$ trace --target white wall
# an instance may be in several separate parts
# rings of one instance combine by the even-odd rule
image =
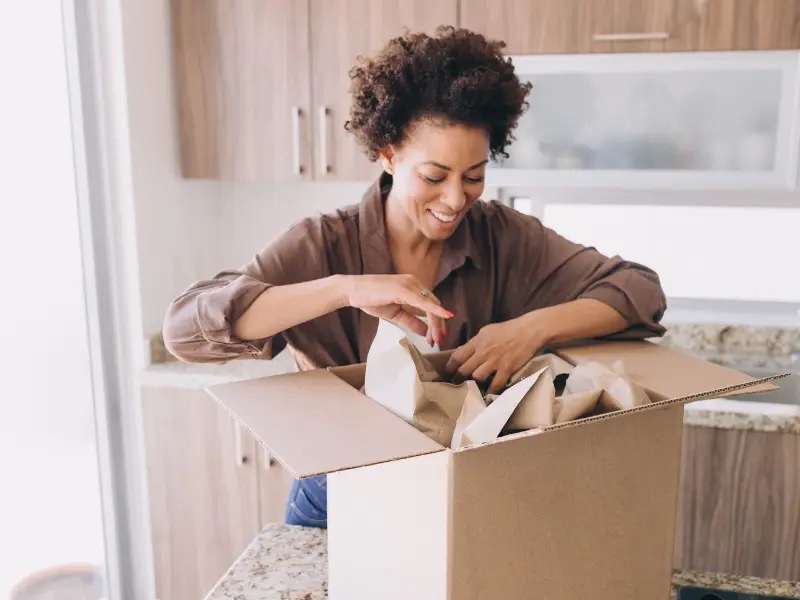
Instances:
[[[800,208],[773,208],[590,205],[547,205],[544,210],[544,222],[569,238],[594,246],[606,254],[618,254],[654,268],[660,274],[667,296],[675,297],[776,302],[800,302],[800,263],[796,260],[800,253]]]
[[[257,251],[288,225],[306,215],[359,201],[366,183],[327,184],[317,183],[283,184],[258,184],[185,180],[180,177],[177,126],[173,84],[168,0],[138,0],[122,3],[131,144],[143,315],[143,335],[147,336],[160,330],[165,309],[172,298],[191,283],[228,267],[237,266]]]

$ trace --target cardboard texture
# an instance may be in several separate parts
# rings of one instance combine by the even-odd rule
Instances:
[[[405,422],[397,418],[328,371],[301,372],[213,386],[208,389],[209,393],[296,477],[305,477],[443,450],[441,446]]]
[[[433,440],[398,415],[359,392],[368,375],[366,365],[280,376],[211,387],[211,394],[298,477],[329,472],[328,491],[330,597],[334,600],[464,600],[494,598],[632,600],[668,598],[681,447],[683,404],[696,399],[752,389],[766,391],[774,385],[649,342],[611,342],[560,349],[557,355],[531,361],[512,388],[488,403],[469,381],[452,433],[461,438],[452,450]],[[533,410],[533,418],[553,423],[495,439],[496,419],[478,420],[497,404],[496,412],[516,418],[527,414],[515,398],[549,397],[554,375],[570,376],[578,375],[551,403],[552,415]],[[442,370],[447,353],[424,355],[422,369]],[[413,357],[409,371],[419,375],[419,357]],[[417,394],[416,383],[394,382]],[[531,394],[538,386],[547,392]],[[392,396],[391,385],[382,390]]]

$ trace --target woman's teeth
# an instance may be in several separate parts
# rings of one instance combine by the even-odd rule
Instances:
[[[438,220],[445,223],[451,223],[456,219],[457,215],[450,215],[439,212],[430,209],[430,213]]]

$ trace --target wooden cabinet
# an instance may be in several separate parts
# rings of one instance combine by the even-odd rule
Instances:
[[[232,418],[202,390],[145,387],[143,391],[143,421],[157,596],[161,600],[183,600],[203,598],[266,523],[268,517],[282,522],[283,509],[291,479],[277,464],[266,464],[255,440],[236,426]]]
[[[457,0],[239,0],[232,2],[221,0],[172,0],[175,72],[180,132],[182,173],[185,177],[245,180],[372,180],[380,170],[366,159],[353,137],[343,128],[349,114],[349,71],[359,55],[372,53],[406,28],[431,32],[440,24],[457,24]]]
[[[692,51],[800,49],[800,0],[515,0],[499,3],[491,3],[485,0],[460,0],[461,25],[507,42],[511,54]]]
[[[311,155],[308,0],[237,0],[233,2],[221,0],[172,0],[173,46],[182,171],[184,177],[243,180],[301,180],[310,178]]]
[[[678,569],[754,576],[792,581],[800,580],[800,436],[787,433],[728,430],[699,427],[686,427],[684,433],[674,563]]]
[[[776,50],[800,48],[800,0],[672,0],[668,29],[672,34],[664,48],[670,51]]]

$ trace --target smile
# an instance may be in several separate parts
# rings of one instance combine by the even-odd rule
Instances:
[[[439,221],[445,223],[451,223],[456,220],[458,214],[447,214],[432,210],[429,209],[430,214]]]

